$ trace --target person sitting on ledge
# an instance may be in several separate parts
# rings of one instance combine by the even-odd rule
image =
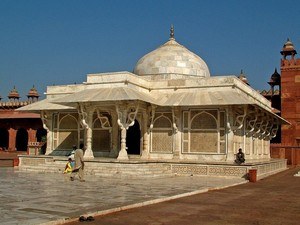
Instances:
[[[237,155],[236,153],[236,158],[235,163],[239,164],[240,166],[240,164],[245,162],[245,158],[244,153],[243,153],[241,148],[239,148]]]
[[[68,161],[65,167],[65,169],[63,173],[66,174],[71,174],[75,166],[75,163],[72,157],[68,157]]]

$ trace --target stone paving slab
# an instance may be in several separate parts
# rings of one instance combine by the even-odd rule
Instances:
[[[81,215],[92,215],[111,212],[141,206],[147,204],[151,204],[180,197],[235,185],[247,182],[243,179],[239,178],[206,177],[202,176],[181,176],[157,178],[133,178],[125,177],[111,178],[86,175],[86,182],[80,182],[76,180],[72,182],[66,176],[62,174],[27,172],[22,172],[15,168],[0,168],[0,205],[1,217],[0,224],[10,225],[17,224],[26,224],[30,225],[41,224],[58,224],[64,221],[71,221],[78,218]]]

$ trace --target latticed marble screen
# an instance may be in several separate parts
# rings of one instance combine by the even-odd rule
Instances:
[[[191,125],[191,129],[215,129],[217,128],[217,124],[215,118],[211,115],[205,112],[203,113],[201,113],[197,114],[193,119],[192,117]]]
[[[152,131],[151,134],[151,152],[171,153],[173,150],[173,138],[172,119],[172,115],[171,113],[167,113],[159,112],[161,113],[156,113]]]
[[[160,116],[162,117],[157,118],[154,123],[154,127],[157,128],[166,128],[168,129],[169,128],[170,130],[171,126],[171,122],[169,118],[164,116]]]
[[[218,150],[218,136],[217,132],[207,131],[192,131],[190,135],[191,139],[190,137],[191,144],[190,142],[190,152],[217,152]]]
[[[57,148],[60,149],[72,149],[72,147],[73,145],[78,143],[78,134],[77,130],[75,131],[61,131],[59,132],[59,136],[58,140],[59,140]]]
[[[210,110],[198,110],[183,111],[183,132],[182,139],[183,153],[226,153],[226,132],[225,123],[226,125],[225,116],[225,112],[223,111],[208,109]]]
[[[110,130],[93,130],[93,136],[92,145],[93,151],[109,152],[110,151],[111,133],[108,131]]]
[[[165,130],[153,130],[152,133],[152,152],[161,152],[168,153],[172,152],[172,132],[170,129],[169,131]]]

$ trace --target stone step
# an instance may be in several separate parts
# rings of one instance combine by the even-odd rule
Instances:
[[[105,163],[86,163],[85,173],[90,175],[107,176],[116,175],[137,176],[152,176],[150,177],[159,176],[171,176],[172,174],[169,168],[161,164],[143,164],[145,165],[137,164],[127,164]],[[50,173],[62,173],[64,170],[67,161],[63,161],[57,160],[59,161],[48,161],[45,163],[32,166],[26,165],[21,166],[19,170],[25,171],[45,173],[49,172]]]

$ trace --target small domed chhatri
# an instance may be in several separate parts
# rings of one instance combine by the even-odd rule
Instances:
[[[280,52],[282,56],[283,54],[284,59],[286,59],[286,57],[290,55],[290,57],[291,55],[293,59],[294,57],[297,53],[297,52],[294,47],[293,43],[291,42],[289,38],[288,38],[286,43],[284,44],[281,52]]]
[[[34,85],[33,86],[29,91],[27,97],[39,97],[39,95]]]
[[[272,74],[269,82],[267,83],[275,85],[280,85],[281,76],[280,75],[277,71],[277,68],[275,68],[275,70],[273,74]]]
[[[20,97],[18,92],[15,86],[14,87],[10,92],[8,96],[9,99],[12,100],[18,100]]]
[[[27,95],[29,101],[38,101],[39,95],[34,85],[33,86],[30,90]]]
[[[291,42],[289,38],[288,38],[286,43],[284,44],[283,49],[284,50],[295,50],[294,47],[293,43]]]
[[[176,74],[193,76],[204,77],[210,77],[210,73],[207,64],[197,55],[190,51],[186,48],[175,41],[174,34],[174,28],[172,25],[170,35],[170,39],[164,44],[158,48],[142,57],[137,63],[134,69],[134,73],[138,75],[151,75],[172,74]]]

